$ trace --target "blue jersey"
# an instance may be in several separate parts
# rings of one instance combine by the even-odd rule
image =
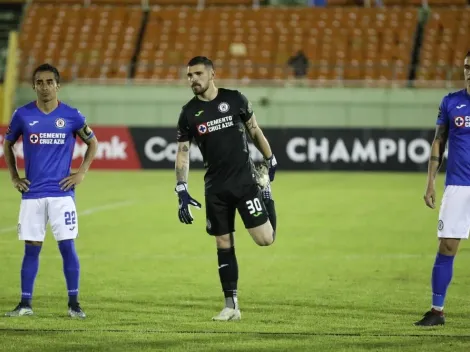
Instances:
[[[448,157],[446,171],[446,185],[451,185],[470,186],[470,96],[465,89],[451,93],[444,97],[439,108],[439,114],[437,120],[437,125],[444,125],[448,126],[449,133],[448,140]]]
[[[23,148],[26,177],[30,182],[29,191],[23,193],[22,199],[34,199],[48,197],[74,196],[74,190],[61,191],[59,183],[62,179],[70,175],[73,152],[76,140],[76,132],[86,126],[85,117],[76,109],[60,102],[57,108],[48,114],[44,113],[37,107],[36,102],[32,102],[17,109],[14,113],[5,137],[9,141],[16,142],[21,135],[23,139]],[[89,132],[88,139],[93,137],[93,132]]]

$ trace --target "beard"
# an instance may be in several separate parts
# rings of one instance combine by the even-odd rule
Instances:
[[[196,84],[191,87],[192,90],[195,95],[201,95],[205,93],[207,91],[208,87],[203,87],[202,85]]]

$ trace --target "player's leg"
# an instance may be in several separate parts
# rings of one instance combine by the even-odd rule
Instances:
[[[78,217],[74,201],[72,197],[52,197],[48,199],[48,209],[51,226],[53,234],[58,243],[58,245],[63,261],[63,268],[68,294],[68,314],[72,317],[85,318],[86,316],[79,304],[78,299],[80,271],[80,265],[75,246],[75,240],[78,235]]]
[[[272,244],[275,236],[273,227],[269,219],[269,215],[265,204],[262,198],[261,192],[257,185],[252,185],[244,188],[241,192],[238,199],[237,208],[245,226],[255,242],[260,246],[268,246]]]
[[[216,195],[206,195],[206,218],[207,224],[206,229],[207,233],[215,237],[217,252],[219,277],[225,301],[225,305],[221,312],[212,318],[212,320],[219,321],[240,320],[241,316],[238,304],[237,292],[238,284],[238,265],[235,251],[233,231],[234,232],[235,207],[230,205],[225,199]]]
[[[265,164],[261,164],[256,170],[256,178],[259,185],[261,189],[261,197],[268,213],[269,221],[273,229],[273,242],[275,239],[276,235],[277,215],[276,217],[275,203],[272,195],[271,184],[269,180],[268,169]]]
[[[32,304],[33,293],[35,280],[39,269],[39,258],[46,231],[47,218],[46,203],[45,199],[28,199],[21,202],[18,226],[18,235],[20,240],[25,241],[25,246],[24,255],[21,268],[21,301],[13,311],[6,313],[7,317],[33,315]]]
[[[416,322],[415,325],[422,326],[429,326],[442,325],[445,323],[444,314],[444,306],[447,290],[452,279],[454,259],[458,249],[461,239],[467,239],[470,229],[470,214],[468,211],[470,208],[470,187],[452,186],[447,186],[444,194],[440,210],[438,226],[439,248],[435,260],[432,272],[432,304],[431,308],[420,321]]]

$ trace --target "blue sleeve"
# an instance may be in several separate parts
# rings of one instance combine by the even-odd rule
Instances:
[[[6,132],[5,139],[11,142],[16,142],[21,135],[23,134],[22,123],[20,115],[18,114],[18,110],[14,110],[16,111],[13,113],[11,121]]]
[[[438,115],[436,125],[448,125],[449,123],[448,113],[447,108],[447,96],[443,98],[441,103],[439,107]]]
[[[78,110],[76,110],[77,112],[77,121],[75,127],[74,132],[79,135],[80,138],[84,141],[86,141],[90,139],[94,136],[94,133],[91,129],[87,124],[85,116]]]

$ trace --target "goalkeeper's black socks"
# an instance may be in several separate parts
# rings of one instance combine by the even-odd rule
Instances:
[[[268,217],[273,228],[273,241],[275,240],[276,230],[276,224],[277,220],[276,215],[275,206],[274,202],[272,198],[271,187],[269,183],[265,188],[261,190],[262,198],[268,213]]]
[[[222,288],[224,293],[226,306],[233,309],[238,308],[237,297],[238,269],[238,265],[235,253],[234,247],[229,248],[218,248],[217,250],[218,262],[219,276]]]

